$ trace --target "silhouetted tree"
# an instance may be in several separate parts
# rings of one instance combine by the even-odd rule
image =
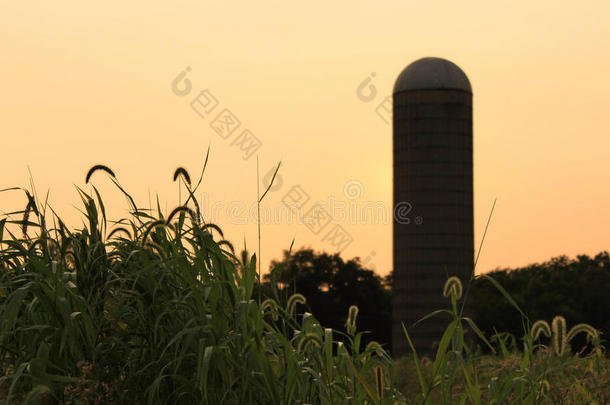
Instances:
[[[371,331],[363,337],[365,341],[375,340],[389,348],[391,343],[391,290],[386,288],[381,277],[370,270],[363,267],[358,257],[344,262],[339,254],[317,253],[310,249],[303,249],[291,253],[285,250],[283,260],[272,262],[271,267],[276,269],[275,277],[279,290],[289,294],[296,292],[303,294],[307,299],[307,305],[322,325],[344,332],[349,306],[354,305],[360,307],[356,325],[359,331]],[[265,281],[270,283],[270,277],[266,274]]]
[[[542,319],[550,322],[555,315],[563,315],[570,326],[579,323],[587,323],[603,332],[602,338],[607,340],[610,333],[610,258],[608,252],[602,252],[593,257],[581,255],[574,259],[563,256],[556,257],[546,262],[534,264],[522,268],[497,270],[487,273],[502,285],[526,314],[532,322]],[[476,278],[474,286],[475,302],[478,326],[489,335],[493,334],[494,329],[500,332],[508,332],[519,338],[523,335],[523,329],[521,316],[496,289],[490,282],[482,278]],[[585,337],[581,336],[575,340],[573,348],[577,350],[583,346]]]
[[[338,254],[318,253],[310,249],[303,249],[292,253],[285,251],[283,260],[272,262],[278,287],[286,296],[298,292],[306,296],[308,309],[325,325],[344,332],[349,305],[358,305],[360,312],[358,318],[358,329],[372,332],[365,340],[376,340],[391,349],[391,330],[392,272],[383,278],[362,266],[358,257],[345,262]],[[508,268],[495,270],[489,273],[513,298],[532,322],[541,319],[551,321],[555,315],[564,315],[569,325],[587,323],[602,331],[602,338],[609,342],[610,328],[610,256],[607,251],[594,256],[580,255],[574,260],[562,255],[548,261],[514,269]],[[496,332],[507,332],[519,339],[523,336],[524,330],[521,316],[489,281],[476,277],[471,292],[474,297],[477,325],[490,337]],[[585,344],[585,335],[579,335],[573,343],[573,349],[578,350]],[[264,295],[270,294],[269,275],[265,275]]]

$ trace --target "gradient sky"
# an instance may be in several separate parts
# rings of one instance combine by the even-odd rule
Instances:
[[[226,0],[190,2],[108,1],[94,5],[80,1],[48,2],[3,2],[0,6],[0,188],[29,185],[29,166],[39,195],[50,189],[50,203],[72,224],[79,225],[77,186],[84,187],[84,175],[93,164],[107,163],[141,206],[148,206],[149,194],[159,193],[162,206],[170,210],[178,204],[178,186],[171,181],[174,168],[184,166],[197,178],[207,149],[211,144],[210,162],[201,188],[209,207],[220,207],[217,221],[234,244],[255,248],[257,239],[255,218],[243,213],[256,202],[256,156],[246,160],[232,142],[237,133],[224,141],[209,125],[220,109],[229,108],[245,127],[263,143],[258,151],[262,176],[282,160],[280,186],[265,197],[266,208],[286,213],[281,198],[297,185],[311,197],[306,208],[317,201],[346,205],[348,217],[332,216],[354,239],[341,253],[345,257],[359,256],[383,275],[391,269],[392,223],[379,215],[353,221],[348,214],[370,204],[392,212],[392,131],[375,109],[391,92],[394,80],[408,63],[425,56],[441,56],[458,64],[470,78],[474,93],[475,244],[478,248],[494,197],[498,200],[477,269],[478,273],[500,267],[525,265],[559,255],[593,254],[607,249],[610,238],[609,138],[610,84],[610,4],[599,0],[563,6],[555,1],[521,2],[496,1],[444,2],[386,1],[235,2]],[[323,239],[328,228],[315,235],[307,226],[282,218],[262,226],[262,255],[264,263],[281,255],[295,237],[295,246],[331,251],[333,245]],[[127,203],[100,172],[92,181],[102,190],[110,216],[117,219],[126,213]],[[190,102],[205,88],[220,102],[210,116],[202,118],[191,109]],[[0,213],[24,208],[26,199],[19,193],[0,193]],[[171,90],[172,80],[189,65],[190,95],[180,97]],[[357,87],[372,74],[377,94],[369,103],[357,97]]]

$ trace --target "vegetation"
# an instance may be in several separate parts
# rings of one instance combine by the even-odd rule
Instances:
[[[365,337],[379,342],[391,352],[391,326],[392,272],[383,279],[370,270],[363,267],[358,258],[345,261],[337,254],[332,255],[324,252],[313,252],[310,248],[291,252],[285,251],[283,260],[273,262],[272,267],[278,268],[277,277],[280,288],[288,292],[301,292],[308,298],[308,308],[318,316],[323,324],[335,328],[344,326],[347,308],[353,304],[360,306],[359,327],[369,332]],[[574,260],[561,255],[546,262],[515,269],[496,270],[488,274],[501,285],[529,318],[550,321],[560,313],[572,325],[587,323],[593,325],[606,335],[610,329],[610,296],[606,290],[610,283],[610,257],[607,251],[594,256],[580,255]],[[477,277],[474,281],[470,296],[474,301],[477,326],[490,338],[500,331],[503,335],[510,334],[507,343],[516,349],[517,339],[523,335],[522,314],[514,308],[510,301],[500,295],[496,287],[485,278]],[[571,342],[572,348],[577,351],[586,344],[586,337],[580,333]],[[268,276],[265,287],[269,288]]]
[[[462,403],[479,404],[483,403],[498,404],[508,403],[531,404],[602,404],[610,399],[610,366],[604,354],[605,349],[601,344],[600,332],[589,325],[579,324],[566,333],[565,319],[561,316],[555,317],[552,328],[544,321],[536,321],[532,327],[528,318],[501,285],[488,275],[481,275],[482,279],[488,280],[521,315],[525,332],[520,350],[511,351],[506,342],[510,335],[497,333],[489,341],[471,319],[460,317],[459,301],[462,294],[462,286],[458,277],[449,277],[442,292],[451,299],[451,309],[435,311],[449,313],[453,319],[442,336],[434,359],[423,358],[420,362],[407,334],[410,346],[413,350],[411,375],[417,374],[419,387],[405,387],[404,378],[398,380],[403,382],[402,391],[408,393],[407,401],[414,403],[440,403],[445,404]],[[587,356],[571,353],[567,342],[578,333],[584,333],[592,346],[592,351]],[[465,344],[464,331],[466,324],[491,351],[493,356],[484,355]],[[537,342],[541,333],[553,335],[552,348]],[[404,359],[393,366],[395,374],[408,375],[404,368],[407,364]]]
[[[105,171],[130,202],[131,217],[110,224],[107,220],[102,199],[94,186],[92,196],[80,189],[86,220],[85,228],[71,232],[46,202],[42,203],[27,192],[28,203],[19,220],[5,218],[0,221],[0,397],[7,403],[46,403],[251,404],[340,403],[348,399],[354,403],[391,403],[400,396],[389,384],[389,357],[377,344],[362,345],[362,334],[352,329],[340,345],[335,338],[342,332],[323,327],[311,313],[299,313],[305,298],[297,294],[284,301],[279,295],[262,299],[253,295],[257,278],[255,254],[239,261],[218,226],[203,221],[193,196],[196,189],[182,176],[191,198],[166,216],[159,207],[155,215],[138,207],[109,170],[99,166],[93,169]],[[378,391],[369,383],[376,367],[384,386]],[[10,224],[22,226],[22,237],[10,230]]]
[[[337,254],[317,253],[310,249],[302,249],[295,252],[285,251],[283,260],[272,262],[271,267],[275,269],[274,277],[280,291],[286,294],[298,292],[307,297],[309,310],[316,315],[322,324],[333,329],[344,329],[349,307],[355,305],[359,308],[358,319],[359,329],[370,332],[364,336],[366,341],[374,340],[382,343],[387,350],[391,350],[391,286],[384,284],[382,278],[369,269],[363,268],[358,258],[345,261]],[[268,274],[265,279],[268,286],[270,278]]]
[[[564,256],[556,257],[546,262],[535,264],[521,268],[496,270],[488,274],[503,286],[520,308],[533,320],[541,319],[550,322],[558,314],[564,316],[570,324],[588,323],[595,326],[606,335],[610,334],[610,295],[607,290],[610,285],[610,257],[608,252],[601,252],[595,256],[579,255],[575,260]],[[521,314],[515,310],[509,301],[498,296],[496,288],[481,277],[474,280],[475,305],[477,314],[477,324],[489,337],[497,331],[507,332],[516,337],[521,336],[523,332]],[[577,350],[585,344],[584,334],[574,338],[573,348]]]
[[[261,404],[550,403],[603,403],[608,400],[608,369],[599,332],[590,327],[578,326],[570,332],[560,319],[551,326],[539,322],[534,330],[525,316],[520,321],[525,331],[519,352],[510,348],[501,334],[489,341],[471,320],[459,316],[462,285],[450,278],[442,292],[447,298],[450,321],[433,359],[413,357],[393,362],[380,344],[372,341],[365,344],[359,321],[371,308],[349,306],[345,311],[345,323],[334,329],[326,327],[315,315],[302,310],[309,302],[305,295],[288,290],[291,272],[278,264],[268,277],[268,288],[259,288],[256,255],[237,257],[217,225],[204,222],[193,194],[202,181],[193,186],[185,169],[177,170],[173,179],[183,182],[189,194],[186,202],[169,213],[140,209],[106,166],[96,166],[86,175],[89,181],[98,170],[106,173],[130,203],[130,217],[114,222],[107,220],[102,198],[94,186],[90,194],[80,189],[86,222],[82,229],[70,231],[48,204],[26,190],[27,207],[0,220],[0,400],[6,403],[87,404]],[[589,338],[592,348],[588,354],[579,356],[561,343],[577,332]],[[469,328],[494,355],[482,355],[463,338]],[[540,341],[548,331],[559,332],[561,351],[549,350]],[[519,313],[521,309],[494,279],[486,278]],[[342,262],[330,257],[338,270]],[[378,281],[367,272],[358,274]]]

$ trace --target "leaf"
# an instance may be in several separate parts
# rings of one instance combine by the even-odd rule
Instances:
[[[481,274],[480,277],[484,278],[490,281],[494,286],[508,301],[513,307],[519,311],[519,312],[524,318],[530,320],[527,316],[521,309],[518,305],[506,290],[494,279],[490,276],[486,274]]]
[[[466,317],[462,317],[461,319],[467,322],[470,327],[479,337],[492,351],[493,354],[497,354],[494,348],[491,344],[485,337],[483,333],[474,322],[471,318]]]
[[[273,185],[275,178],[279,169],[281,165],[281,162],[279,162],[278,165],[275,170],[269,185],[262,195],[259,199],[259,203],[262,202],[263,199],[269,191]]]
[[[413,353],[413,358],[415,365],[416,370],[418,377],[422,394],[428,391],[428,388],[425,382],[421,368],[420,362],[415,348],[406,329],[405,325],[401,321],[401,325],[405,336]]]

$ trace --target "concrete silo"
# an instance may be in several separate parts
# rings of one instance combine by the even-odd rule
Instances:
[[[435,317],[413,326],[416,321],[437,309],[447,308],[449,301],[441,295],[447,276],[455,275],[461,278],[465,288],[473,270],[474,254],[473,225],[473,169],[472,90],[468,78],[458,66],[447,60],[429,57],[415,61],[404,69],[396,80],[393,93],[393,196],[395,211],[393,234],[394,293],[393,298],[393,355],[398,356],[411,352],[401,327],[404,323],[418,351],[429,352],[440,338],[447,325],[447,318]],[[472,304],[465,309],[466,315],[471,315]],[[472,303],[472,293],[466,301]]]

